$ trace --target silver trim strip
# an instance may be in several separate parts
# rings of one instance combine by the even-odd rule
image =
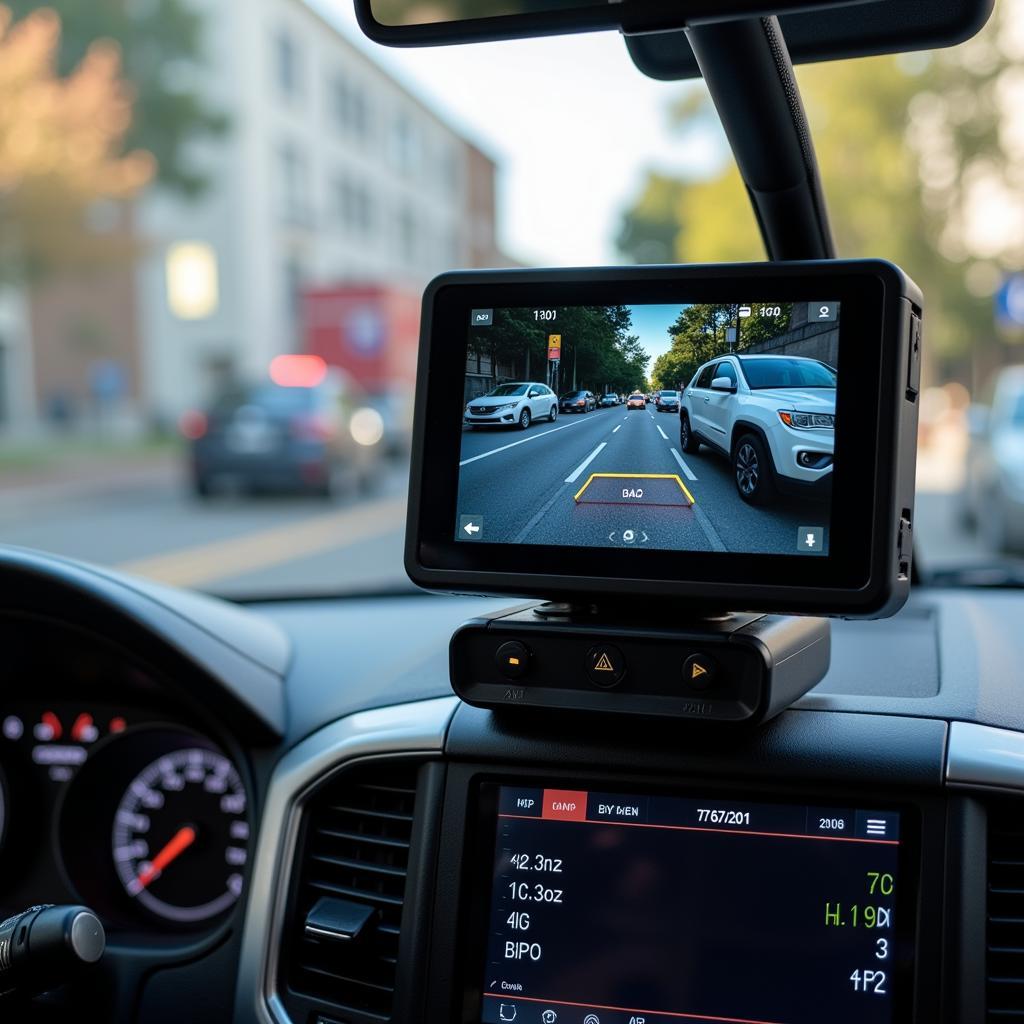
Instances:
[[[1024,790],[1024,734],[1005,729],[964,722],[955,721],[950,724],[946,766],[946,783],[955,785],[978,786],[1018,790]]]
[[[249,886],[240,957],[234,1014],[236,1024],[292,1024],[276,991],[280,937],[301,809],[310,790],[325,776],[344,763],[368,757],[441,752],[448,725],[458,701],[456,697],[445,697],[356,713],[328,725],[292,748],[276,765],[267,793]]]

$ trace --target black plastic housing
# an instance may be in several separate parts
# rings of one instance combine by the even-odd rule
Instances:
[[[655,606],[672,597],[674,613],[700,615],[732,610],[879,617],[898,611],[909,594],[921,343],[921,291],[897,266],[881,260],[784,262],[780,263],[460,272],[441,275],[427,287],[423,302],[405,558],[409,578],[424,588],[471,594],[494,594],[623,605],[645,597]],[[800,555],[696,552],[497,543],[463,543],[455,540],[462,417],[461,392],[469,311],[476,308],[736,301],[738,293],[753,300],[805,300],[827,295],[841,304],[835,474],[829,556],[809,559]]]
[[[453,635],[449,648],[451,685],[458,696],[477,707],[607,712],[750,725],[772,718],[822,680],[830,661],[830,625],[824,618],[739,615],[691,625],[641,623],[617,618],[613,621],[585,612],[550,618],[539,617],[535,605],[510,609],[464,623]],[[499,651],[510,642],[523,655],[522,674],[508,675]],[[607,649],[611,658],[602,672],[589,669]]]

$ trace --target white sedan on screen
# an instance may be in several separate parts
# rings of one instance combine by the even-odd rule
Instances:
[[[525,431],[534,420],[545,419],[553,423],[558,415],[558,398],[547,385],[535,382],[517,382],[502,384],[483,395],[473,399],[467,404],[464,415],[464,422],[472,428],[480,426],[516,426]]]

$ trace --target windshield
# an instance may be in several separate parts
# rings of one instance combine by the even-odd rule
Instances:
[[[488,393],[488,397],[492,396],[497,397],[522,396],[526,394],[528,389],[527,385],[505,385],[494,389]]]
[[[804,359],[788,359],[780,357],[770,357],[763,359],[741,358],[740,362],[749,387],[754,390],[772,388],[836,388],[836,372],[824,364]]]
[[[249,4],[204,0],[12,1],[0,33],[3,118],[0,156],[0,539],[227,596],[292,596],[408,586],[402,559],[420,301],[426,282],[448,268],[761,260],[765,255],[746,194],[702,82],[657,82],[636,71],[617,32],[417,50],[382,49],[360,36],[350,0],[271,0],[272,17],[253,19]],[[1021,3],[1003,3],[979,37],[949,50],[797,67],[840,255],[886,257],[903,266],[927,295],[916,540],[922,567],[1004,563],[1024,552],[1024,461],[994,403],[1021,421],[1021,401],[1008,390],[1015,364],[1024,363],[1024,226]],[[468,355],[463,400],[522,398],[546,365],[513,366],[497,344]],[[796,360],[747,361],[743,369],[752,387],[832,388],[835,374],[824,365]],[[550,411],[537,406],[499,423],[478,412],[478,436],[541,427]],[[566,381],[602,397],[616,382],[581,376]],[[663,382],[654,363],[639,398],[654,403]],[[658,428],[677,440],[668,412]]]

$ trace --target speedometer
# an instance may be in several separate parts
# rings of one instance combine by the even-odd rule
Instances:
[[[184,923],[201,922],[227,910],[241,896],[249,836],[245,789],[233,764],[218,752],[200,746],[169,752],[147,766],[129,785],[116,810],[112,834],[114,867],[128,897],[163,919]]]

